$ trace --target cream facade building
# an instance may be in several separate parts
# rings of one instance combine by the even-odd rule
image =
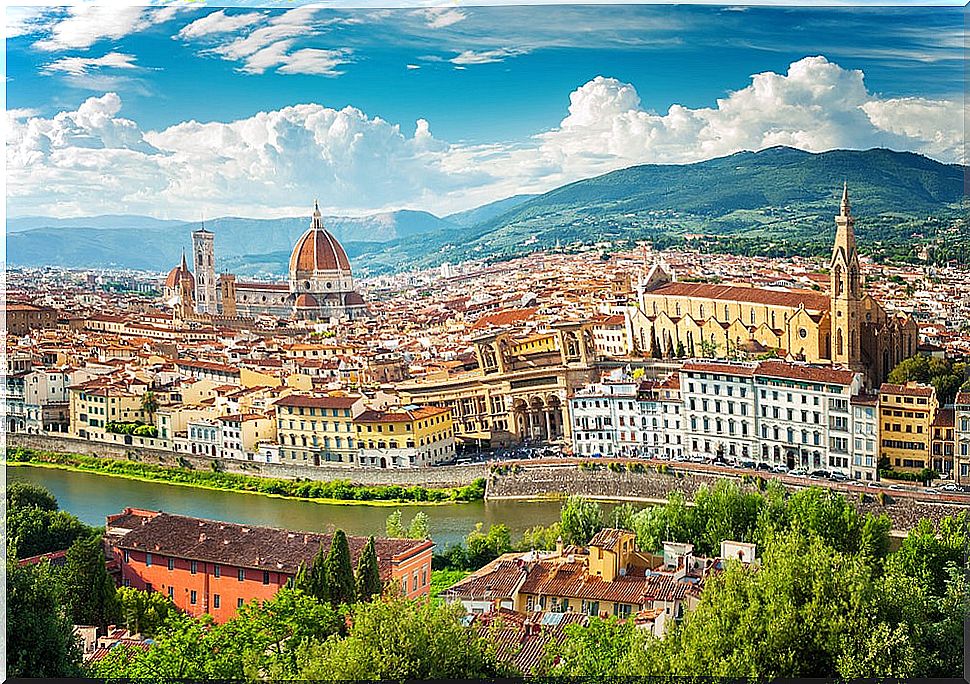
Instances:
[[[656,264],[638,286],[636,307],[628,311],[628,331],[637,352],[659,356],[737,358],[753,351],[774,350],[779,356],[791,360],[839,365],[864,373],[868,387],[877,388],[897,363],[917,353],[918,326],[907,314],[888,312],[864,288],[847,188],[845,186],[836,225],[836,236],[830,263],[829,292],[806,289],[759,288],[749,286],[676,282],[673,273],[662,264]]]

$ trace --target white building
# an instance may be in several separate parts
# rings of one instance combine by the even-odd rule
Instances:
[[[878,395],[860,394],[852,397],[850,401],[852,408],[852,478],[858,480],[877,481],[879,437],[879,426]]]
[[[728,460],[752,460],[757,450],[757,441],[754,378],[757,363],[736,363],[704,361],[689,361],[680,369],[680,386],[683,403],[683,427],[688,455],[701,455],[707,458],[722,458]]]
[[[569,411],[572,422],[574,454],[589,456],[633,456],[639,454],[642,443],[641,410],[639,399],[639,382],[616,373],[603,381],[578,390],[569,400]]]
[[[956,461],[954,468],[957,484],[970,484],[970,392],[959,392],[954,402],[954,420],[956,447],[955,453]]]

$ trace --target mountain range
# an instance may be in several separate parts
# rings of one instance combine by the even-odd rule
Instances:
[[[795,253],[824,253],[830,242],[843,181],[848,182],[860,245],[871,250],[895,250],[924,242],[945,241],[952,250],[954,236],[946,235],[966,212],[966,166],[941,163],[917,154],[881,149],[809,153],[784,146],[681,165],[639,165],[566,185],[541,195],[518,195],[442,218],[423,211],[402,210],[361,217],[325,217],[325,224],[344,246],[359,276],[475,258],[506,258],[558,245],[567,249],[607,242],[621,248],[646,239],[661,247],[690,240],[719,251],[787,251]],[[176,264],[198,223],[113,215],[75,219],[17,218],[7,220],[7,260],[14,266],[129,267],[163,271]],[[269,219],[223,217],[205,221],[216,236],[218,268],[246,275],[284,272],[292,245],[308,225],[308,217]],[[963,253],[970,257],[965,230],[957,230],[955,240],[968,247]]]

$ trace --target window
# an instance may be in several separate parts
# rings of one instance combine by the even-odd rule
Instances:
[[[167,566],[169,571],[175,570],[174,569],[174,558],[169,557],[171,558],[168,558],[168,562]]]
[[[150,553],[146,553],[145,559],[145,563],[146,567],[150,567],[152,564],[152,554]]]
[[[191,574],[196,574],[197,572],[197,561],[191,561],[190,570]]]
[[[242,608],[244,604],[244,599],[242,598],[238,598],[237,601],[237,608]]]
[[[216,564],[213,568],[213,576],[217,578],[221,576],[221,566],[217,565]]]
[[[237,570],[237,575],[238,581],[242,582],[243,581],[245,580],[245,571],[242,567]]]
[[[196,605],[197,601],[197,593],[194,589],[190,593],[190,604],[195,605]]]
[[[263,574],[263,584],[267,586],[270,582],[270,574],[268,571],[264,571]]]
[[[125,563],[129,562],[129,552],[126,550],[123,551],[123,557]]]
[[[168,595],[169,600],[174,600],[174,590],[173,586],[169,586],[167,591]]]
[[[213,607],[217,609],[220,608],[221,600],[221,598],[219,594],[214,594],[213,597]]]

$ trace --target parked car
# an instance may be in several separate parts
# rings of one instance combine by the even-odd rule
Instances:
[[[880,488],[880,489],[884,486],[879,482],[869,482],[866,487],[873,488]]]
[[[764,462],[757,464],[757,469],[762,470],[767,472],[771,472],[773,470],[772,469],[771,465],[765,462]]]
[[[828,479],[832,476],[827,470],[818,469],[809,473],[809,478],[820,479]]]
[[[785,474],[789,472],[787,466],[779,464],[771,467],[771,472],[779,474]]]
[[[888,489],[897,491],[907,489],[903,486],[898,484],[891,484],[893,485],[889,485]]]
[[[958,485],[954,483],[948,483],[938,487],[938,491],[949,492],[962,492],[963,488]]]
[[[845,481],[848,479],[844,474],[835,472],[837,473],[831,473],[831,479],[838,481]]]
[[[754,461],[749,460],[745,460],[740,462],[740,467],[750,469],[755,469],[756,465]]]
[[[807,475],[807,471],[802,468],[797,468],[795,469],[789,470],[787,474],[791,476],[799,477],[803,477]]]

